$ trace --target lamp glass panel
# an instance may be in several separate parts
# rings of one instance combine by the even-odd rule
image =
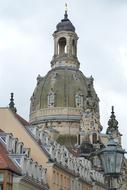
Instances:
[[[121,153],[116,153],[116,173],[120,173],[123,159],[123,154]]]
[[[0,173],[0,182],[3,182],[4,176],[4,174],[2,173]]]
[[[103,152],[102,158],[102,162],[104,167],[105,173],[115,173],[115,166],[116,168],[115,163],[116,163],[115,160],[115,154],[111,152],[105,152],[104,154]]]

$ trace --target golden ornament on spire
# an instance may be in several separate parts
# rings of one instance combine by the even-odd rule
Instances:
[[[68,13],[67,15],[68,8],[67,7],[67,3],[65,3],[65,10],[64,19],[68,19]]]
[[[65,3],[65,12],[69,11],[68,10],[67,3]]]

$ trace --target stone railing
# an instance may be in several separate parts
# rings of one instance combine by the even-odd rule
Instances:
[[[79,117],[81,110],[81,108],[77,108],[67,107],[69,108],[63,107],[54,107],[50,108],[47,108],[39,110],[35,112],[32,112],[30,116],[30,121],[32,122],[34,120],[44,116],[48,116],[63,115],[70,115],[74,116],[78,115]]]

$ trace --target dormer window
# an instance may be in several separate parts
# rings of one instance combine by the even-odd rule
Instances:
[[[75,95],[75,101],[76,107],[83,107],[83,95],[82,95],[78,93],[78,94]]]
[[[54,94],[53,90],[51,90],[48,95],[48,107],[54,107],[55,103],[55,92]]]

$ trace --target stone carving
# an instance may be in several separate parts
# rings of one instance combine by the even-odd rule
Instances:
[[[38,86],[42,78],[40,74],[37,76],[37,84]]]
[[[73,79],[75,80],[79,80],[79,78],[78,73],[77,75],[76,73],[72,75]]]

